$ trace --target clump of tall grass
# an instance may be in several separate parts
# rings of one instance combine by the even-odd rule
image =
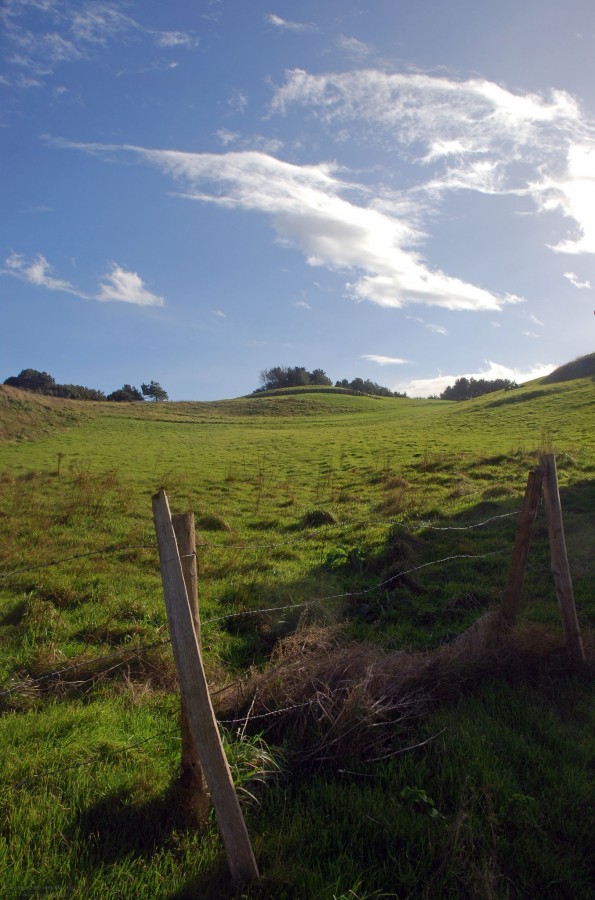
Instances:
[[[222,716],[241,716],[249,709],[267,739],[290,744],[298,764],[322,763],[335,766],[354,760],[369,761],[383,759],[407,750],[415,721],[428,714],[440,702],[448,702],[487,679],[533,680],[568,672],[572,668],[560,638],[540,626],[526,625],[513,632],[503,631],[498,613],[486,613],[476,624],[457,639],[432,650],[388,652],[376,646],[347,640],[342,626],[305,626],[278,644],[269,667],[262,672],[254,671],[238,688],[235,697],[227,694],[219,711]],[[595,654],[590,646],[586,672],[595,672]]]

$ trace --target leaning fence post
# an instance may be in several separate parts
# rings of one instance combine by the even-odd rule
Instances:
[[[546,454],[541,458],[544,469],[544,496],[548,527],[551,557],[551,565],[562,622],[567,650],[576,661],[584,662],[585,658],[573,593],[573,588],[566,548],[561,505],[557,476],[555,454]]]
[[[179,786],[181,793],[180,799],[185,810],[201,824],[206,824],[209,806],[209,798],[199,753],[191,734],[186,710],[182,698],[181,709],[181,766]],[[198,565],[196,553],[196,543],[194,513],[188,512],[172,516],[172,522],[176,538],[189,605],[198,645],[201,650],[201,635],[198,596]]]
[[[162,581],[174,655],[190,731],[198,749],[217,816],[232,877],[237,882],[255,880],[260,877],[221,741],[210,698],[199,647],[192,619],[167,497],[163,489],[153,497],[153,509],[161,569]]]
[[[505,590],[501,611],[501,618],[506,627],[511,627],[515,624],[519,610],[531,539],[544,477],[542,468],[529,473],[526,490],[518,521],[517,529],[510,570]]]

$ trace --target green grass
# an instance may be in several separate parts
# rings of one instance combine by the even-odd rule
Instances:
[[[0,584],[0,688],[18,683],[27,688],[1,696],[0,881],[2,896],[145,897],[233,896],[215,820],[200,834],[185,822],[176,802],[179,735],[173,664],[167,631],[151,513],[151,494],[165,486],[173,511],[194,510],[199,534],[200,598],[206,671],[213,691],[267,665],[281,640],[295,630],[307,605],[311,622],[338,623],[347,636],[388,650],[437,648],[462,633],[502,599],[515,531],[515,515],[538,452],[555,450],[578,615],[587,643],[594,619],[595,453],[591,432],[593,382],[581,379],[547,386],[538,383],[464,403],[350,396],[338,391],[295,391],[209,403],[123,404],[63,402],[0,390],[0,574]],[[547,670],[478,680],[409,726],[406,752],[376,765],[355,758],[342,768],[303,766],[290,746],[270,745],[271,755],[284,761],[279,773],[255,736],[225,735],[236,781],[258,800],[242,797],[263,881],[245,894],[251,897],[591,897],[592,829],[593,692],[587,678]],[[522,618],[560,634],[544,515],[539,511],[526,581]],[[79,667],[58,679],[45,676],[74,662]],[[112,667],[92,661],[118,651]],[[456,530],[497,516],[484,528]]]

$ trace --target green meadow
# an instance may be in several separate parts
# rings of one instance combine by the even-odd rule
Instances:
[[[594,722],[593,663],[595,507],[594,381],[590,376],[529,384],[462,403],[360,396],[327,389],[296,389],[216,402],[112,403],[67,402],[0,387],[0,890],[2,897],[497,898],[585,898],[593,896]],[[167,627],[151,510],[151,495],[165,487],[173,511],[195,512],[204,662],[215,708],[262,878],[249,888],[231,885],[215,815],[199,829],[179,804],[179,699]],[[545,513],[539,510],[529,558],[520,619],[513,635],[471,650],[469,635],[480,634],[502,601],[527,475],[544,452],[556,454],[568,554],[587,664],[578,668],[566,657],[551,570]],[[373,672],[390,673],[372,704],[366,691]]]

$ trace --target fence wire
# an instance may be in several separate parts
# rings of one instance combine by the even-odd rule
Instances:
[[[125,545],[119,544],[67,556],[41,563],[9,570],[0,571],[0,580],[5,580],[14,576],[58,566],[68,562],[103,555],[121,552],[130,552],[142,550],[157,550],[157,543],[137,545]],[[198,538],[196,548],[197,552],[203,549],[234,550],[255,550],[260,549],[273,551],[278,548],[306,541],[313,537],[325,539],[335,537],[320,529],[316,529],[286,540],[267,543],[253,543],[245,540],[239,543],[217,543],[205,541]],[[438,526],[429,522],[421,521],[410,524],[415,528],[423,528],[441,531],[463,531],[482,527],[496,520],[518,516],[519,510],[509,513],[493,516],[479,523],[460,526]],[[346,523],[351,527],[356,529],[374,524],[369,519],[356,523]]]
[[[459,559],[481,559],[504,553],[506,548],[482,554],[458,554],[431,561],[396,573],[386,580],[367,588],[357,588],[344,592],[315,597],[300,602],[240,611],[202,619],[201,626],[236,618],[242,618],[275,612],[302,609],[319,606],[327,601],[365,596],[386,587],[400,578],[426,568]],[[170,644],[170,637],[149,644],[130,646],[103,656],[85,659],[37,677],[14,684],[0,691],[0,697],[16,693],[27,694],[36,686],[81,668],[93,666],[102,662],[110,662],[125,657],[121,662],[122,666],[134,658],[156,648]],[[109,670],[101,670],[95,674],[99,677]]]
[[[122,747],[106,751],[100,754],[96,754],[79,762],[43,770],[17,782],[9,786],[5,785],[5,790],[16,789],[20,788],[32,783],[41,778],[52,777],[67,771],[86,767],[98,763],[104,762],[157,739],[163,736],[179,734],[179,729],[170,729],[156,733],[149,737],[135,742]]]

